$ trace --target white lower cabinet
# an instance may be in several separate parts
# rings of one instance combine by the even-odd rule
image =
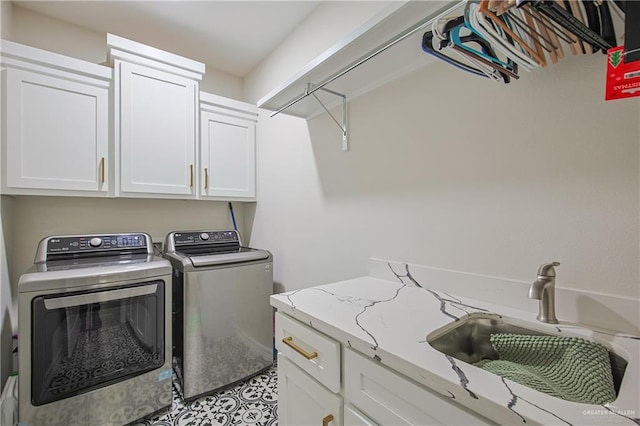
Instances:
[[[342,426],[343,401],[340,392],[341,388],[340,375],[340,343],[296,320],[277,312],[275,336],[278,353],[278,423],[282,426],[320,425],[325,426]]]
[[[361,412],[350,404],[346,404],[344,407],[344,424],[351,426],[378,426],[374,422]]]
[[[410,381],[397,373],[374,361],[350,349],[344,349],[344,377],[345,399],[359,409],[372,423],[363,424],[396,425],[470,425],[487,424],[486,420],[431,390]]]
[[[278,424],[282,426],[304,426],[309,425],[320,426],[342,426],[342,397],[331,392],[299,368],[284,355],[278,353]]]
[[[275,333],[278,352],[278,422],[282,426],[320,425],[324,426],[421,425],[474,425],[491,424],[488,420],[463,407],[445,396],[416,383],[379,363],[349,348],[342,347],[338,341],[284,314],[277,312]]]

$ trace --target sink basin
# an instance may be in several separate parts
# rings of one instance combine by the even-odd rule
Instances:
[[[535,328],[535,324],[528,326],[525,322],[508,318],[495,314],[474,313],[446,325],[427,335],[427,342],[435,349],[443,353],[466,363],[473,364],[484,359],[495,360],[500,358],[490,342],[490,338],[492,334],[506,333],[539,336],[557,336],[558,334],[545,332]],[[628,361],[609,349],[609,356],[611,364],[614,386],[617,395]]]

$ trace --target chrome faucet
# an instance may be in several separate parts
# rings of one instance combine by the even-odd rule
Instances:
[[[555,267],[560,265],[559,261],[541,265],[538,271],[537,281],[533,282],[529,290],[529,298],[539,300],[539,312],[537,318],[541,322],[553,324],[557,324],[558,321],[555,315]]]

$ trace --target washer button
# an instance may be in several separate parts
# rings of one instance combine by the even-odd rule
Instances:
[[[100,247],[102,244],[102,239],[97,237],[93,237],[89,242],[89,245],[92,247]]]
[[[200,236],[201,239],[206,241],[207,240],[209,239],[209,234],[207,233],[201,233]]]

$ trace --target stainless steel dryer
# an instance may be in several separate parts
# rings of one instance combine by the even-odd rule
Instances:
[[[219,231],[183,231],[170,233],[165,240],[165,256],[173,265],[173,341],[174,367],[184,400],[189,400],[256,374],[270,367],[273,363],[273,346],[272,309],[269,303],[269,298],[273,291],[272,256],[268,251],[242,247],[238,232],[231,230]]]
[[[154,255],[151,237],[143,233],[72,235],[46,237],[39,243],[34,265],[19,279],[19,419],[21,425],[76,425],[115,426],[127,424],[171,405],[172,401],[171,332],[171,266],[167,260]]]

